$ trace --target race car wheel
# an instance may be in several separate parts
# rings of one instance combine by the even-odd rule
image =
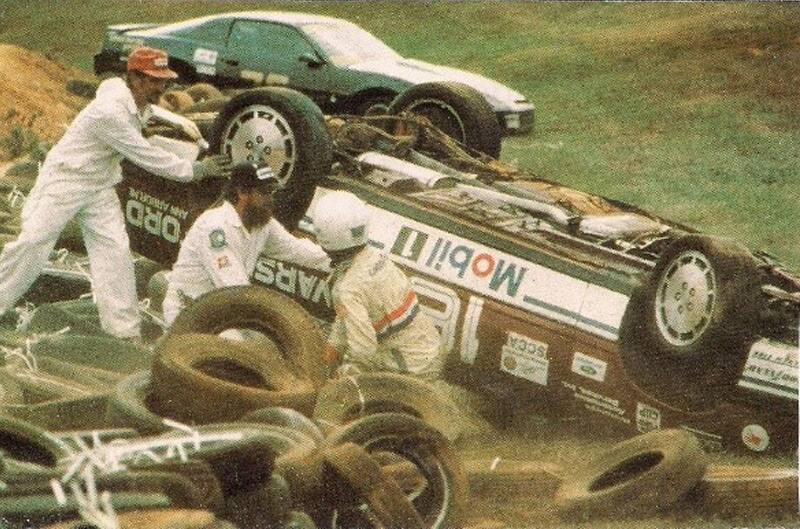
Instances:
[[[706,466],[705,455],[697,439],[691,434],[683,430],[654,430],[622,442],[585,464],[576,467],[576,471],[566,476],[556,492],[555,501],[559,514],[564,518],[589,520],[601,517],[649,514],[671,505],[695,486],[703,476]]]
[[[301,379],[311,381],[315,388],[321,387],[326,381],[327,369],[322,357],[324,341],[318,325],[298,303],[277,292],[257,286],[237,286],[213,290],[197,299],[179,313],[165,339],[169,339],[175,335],[191,333],[219,334],[228,329],[248,329],[261,333],[274,341],[292,371]]]
[[[388,107],[388,114],[395,115],[406,112],[423,116],[443,132],[465,145],[494,158],[500,158],[502,131],[493,109],[481,94],[469,86],[454,82],[437,82],[416,85],[399,94]]]
[[[307,96],[286,88],[269,87],[245,91],[228,101],[215,119],[210,140],[212,151],[228,154],[235,163],[248,161],[257,164],[265,164],[272,168],[281,185],[281,189],[275,194],[275,218],[289,229],[294,229],[308,208],[318,180],[329,173],[332,162],[332,144],[321,110]]]
[[[709,393],[719,394],[731,385],[740,372],[755,331],[761,298],[756,262],[747,250],[731,242],[690,233],[678,239],[665,250],[647,282],[632,294],[620,331],[623,361],[635,381],[645,389],[679,407],[702,407]],[[670,372],[672,376],[664,377],[664,372]]]
[[[450,448],[449,443],[439,431],[417,418],[399,413],[379,413],[358,420],[331,434],[325,441],[324,446],[336,446],[345,443],[355,443],[361,446],[369,453],[380,453],[391,452],[414,464],[427,485],[410,499],[412,504],[424,521],[424,526],[431,529],[459,527],[467,508],[468,490],[466,477],[459,460]]]
[[[281,406],[310,412],[317,392],[309,381],[300,379],[291,371],[275,346],[267,343],[237,342],[206,334],[180,334],[171,336],[158,345],[152,367],[153,389],[156,399],[163,403],[164,409],[183,422],[202,424],[238,419],[247,412],[268,406]],[[205,396],[198,400],[197,395]]]

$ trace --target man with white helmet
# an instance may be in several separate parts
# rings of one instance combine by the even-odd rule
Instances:
[[[421,311],[416,294],[407,276],[384,255],[368,245],[369,210],[363,202],[353,194],[342,191],[334,191],[326,194],[317,201],[312,215],[318,242],[331,258],[332,274],[332,295],[336,316],[326,349],[326,359],[331,366],[339,364],[338,373],[343,374],[370,371],[389,371],[413,375],[430,380],[438,378],[443,364],[443,350],[439,333],[429,318]]]
[[[77,116],[58,143],[49,151],[23,208],[21,230],[16,241],[6,244],[0,256],[0,315],[10,311],[43,270],[58,238],[68,221],[75,217],[80,226],[90,261],[92,288],[96,298],[102,327],[107,333],[122,338],[139,339],[140,324],[132,258],[120,203],[113,187],[122,180],[120,161],[124,158],[154,174],[180,181],[197,180],[213,174],[223,176],[231,169],[225,157],[209,157],[193,163],[147,142],[141,130],[154,113],[151,105],[156,103],[177,74],[168,67],[168,57],[164,51],[141,46],[130,53],[125,78],[111,78],[100,83],[95,97]],[[161,115],[173,119],[193,139],[201,140],[200,131],[190,121],[162,110]]]
[[[225,191],[225,200],[222,205],[207,210],[196,219],[182,243],[176,262],[168,276],[168,286],[163,305],[163,315],[166,323],[170,325],[186,303],[215,288],[249,284],[259,255],[263,252],[271,257],[326,271],[330,270],[328,255],[310,240],[294,237],[272,216],[273,208],[272,194],[278,187],[278,182],[269,167],[258,167],[251,163],[246,162],[235,165]]]

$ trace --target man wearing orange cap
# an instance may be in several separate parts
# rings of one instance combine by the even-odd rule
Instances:
[[[76,218],[80,225],[90,261],[92,284],[103,330],[116,337],[137,339],[141,334],[132,258],[120,203],[113,186],[122,180],[120,162],[124,158],[150,172],[166,178],[181,181],[196,180],[212,174],[223,175],[231,169],[220,157],[211,157],[193,163],[151,144],[142,136],[142,129],[150,116],[150,105],[156,102],[177,74],[168,67],[167,53],[141,46],[130,53],[126,77],[106,79],[99,86],[94,99],[80,112],[59,141],[49,152],[22,210],[21,231],[16,241],[6,244],[0,256],[0,315],[10,311],[39,275],[46,264],[60,233],[70,219]],[[200,131],[186,131],[198,135]]]

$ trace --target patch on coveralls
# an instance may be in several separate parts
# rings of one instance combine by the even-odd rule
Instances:
[[[220,249],[225,247],[227,243],[226,242],[224,230],[220,229],[215,229],[209,233],[209,237],[210,247],[213,249]]]

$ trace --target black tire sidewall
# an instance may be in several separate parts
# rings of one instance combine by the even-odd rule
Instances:
[[[471,148],[495,158],[500,158],[502,135],[502,131],[494,111],[482,95],[474,89],[464,84],[453,82],[436,82],[418,84],[401,93],[390,103],[388,111],[389,115],[398,115],[418,100],[423,99],[438,100],[454,109],[457,113],[464,127],[465,138],[455,138]]]

